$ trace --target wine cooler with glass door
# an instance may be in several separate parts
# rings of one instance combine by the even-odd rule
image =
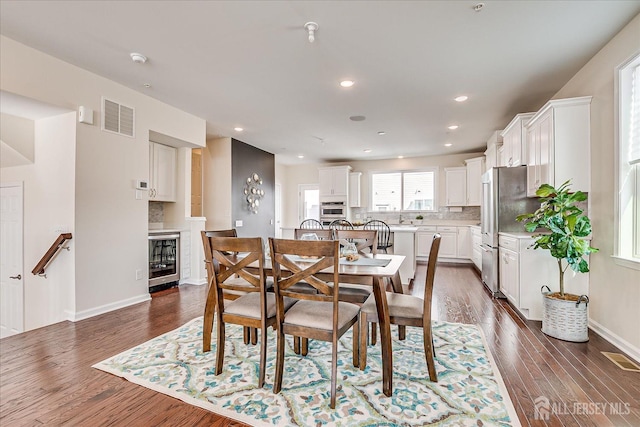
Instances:
[[[154,233],[149,235],[149,291],[152,292],[178,285],[180,277],[179,262],[179,233]]]

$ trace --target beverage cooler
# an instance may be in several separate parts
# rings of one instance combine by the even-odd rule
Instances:
[[[149,243],[149,285],[150,291],[158,290],[162,288],[166,288],[178,283],[180,276],[179,271],[179,233],[155,233],[149,235],[148,239]]]

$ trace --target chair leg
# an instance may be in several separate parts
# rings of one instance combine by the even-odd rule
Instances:
[[[330,408],[335,410],[336,398],[336,387],[337,365],[337,347],[338,345],[336,336],[333,337],[332,348],[331,375],[331,387]]]
[[[265,327],[261,329],[262,333],[260,344],[260,357],[259,376],[258,387],[263,388],[265,380],[266,361],[267,341],[267,328]],[[257,336],[257,329],[254,330]]]
[[[359,322],[357,322],[352,326],[353,330],[353,341],[352,345],[353,349],[353,366],[355,367],[359,367],[359,347],[360,341],[359,337],[360,331]]]
[[[308,338],[304,337],[302,338],[301,339],[301,355],[303,356],[307,356],[308,352]]]
[[[425,356],[429,374],[429,377],[432,382],[437,382],[437,374],[435,366],[434,357],[435,348],[433,345],[433,341],[431,329],[431,324],[423,326],[423,337]]]
[[[300,337],[296,336],[293,336],[294,349],[294,353],[299,355],[301,354],[300,343]]]
[[[377,328],[376,323],[372,323],[371,330],[371,345],[376,345],[377,343]]]
[[[277,339],[277,348],[276,369],[273,387],[273,392],[277,394],[281,391],[284,363],[284,347],[285,337],[283,332],[282,332],[279,327],[276,331]]]
[[[250,328],[246,326],[243,326],[243,341],[245,345],[248,345],[250,341]]]
[[[256,328],[250,328],[251,342],[252,345],[256,345],[257,344],[258,336],[258,329]]]
[[[209,295],[206,302],[204,314],[203,325],[203,352],[209,352],[211,349],[211,340],[213,325],[216,304],[212,295]]]
[[[368,325],[368,323],[366,319],[366,315],[359,313],[359,320],[358,324],[359,332],[359,369],[363,371],[366,367],[367,353]]]
[[[398,332],[399,340],[405,340],[406,336],[406,326],[402,325],[398,325]]]
[[[218,316],[217,329],[217,350],[215,371],[215,375],[219,375],[222,371],[224,359],[225,335],[225,326],[222,320],[222,316]]]

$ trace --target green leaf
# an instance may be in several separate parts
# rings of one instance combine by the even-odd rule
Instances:
[[[547,197],[555,193],[556,191],[551,185],[547,184],[542,184],[536,192],[536,195],[540,197]]]
[[[590,222],[589,218],[585,216],[582,216],[577,219],[574,229],[574,234],[579,237],[585,237],[589,235],[592,231]]]

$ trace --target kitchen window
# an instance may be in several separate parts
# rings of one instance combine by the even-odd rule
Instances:
[[[436,184],[437,168],[430,168],[418,171],[399,171],[379,173],[373,173],[371,177],[371,210],[381,212],[389,211],[393,212],[410,211],[436,211]]]
[[[617,114],[618,118],[617,141],[618,154],[617,163],[618,174],[617,201],[617,241],[615,257],[618,263],[635,269],[640,269],[640,52],[617,69]]]

